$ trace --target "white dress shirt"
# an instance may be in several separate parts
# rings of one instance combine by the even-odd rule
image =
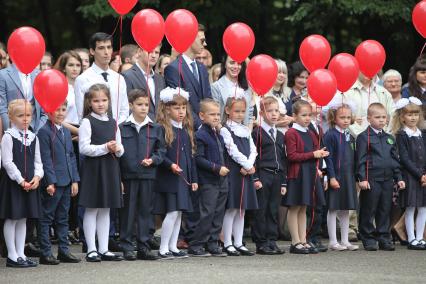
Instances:
[[[1,151],[2,165],[6,171],[10,179],[15,181],[20,185],[24,180],[22,174],[13,161],[13,142],[12,137],[22,141],[21,133],[24,134],[23,130],[20,130],[13,126],[13,127],[6,130],[1,142]],[[38,139],[30,130],[26,130],[26,134],[29,136],[21,142],[24,143],[28,146],[36,139],[35,151],[34,162],[34,176],[39,176],[37,177],[43,178],[44,174],[43,167],[40,154],[40,147]],[[31,180],[27,180],[28,183]]]
[[[138,123],[135,119],[132,113],[127,119],[126,122],[130,122],[134,124],[136,128],[137,132],[139,132],[141,128],[149,123],[152,123],[152,121],[149,117],[148,115],[147,115],[142,123]]]
[[[32,84],[31,75],[29,74],[27,75],[19,71],[18,70],[20,80],[21,82],[24,93],[23,96],[29,101],[31,101],[33,98]]]
[[[81,123],[79,130],[79,150],[81,154],[92,157],[102,156],[110,153],[107,147],[107,143],[100,145],[95,145],[91,144],[91,137],[92,133],[91,126],[89,119],[84,118]],[[118,157],[121,157],[124,153],[124,148],[121,142],[121,137],[120,130],[117,126],[116,136],[115,140],[120,150],[114,154]],[[102,121],[108,121],[109,119],[107,114],[99,115],[92,112],[90,115],[95,118]]]
[[[271,136],[270,129],[273,129],[274,130],[273,134],[274,132],[273,140],[276,140],[277,130],[278,129],[274,126],[276,125],[272,126],[270,125],[263,120],[261,122],[261,126],[266,132],[270,136]]]
[[[117,120],[119,124],[125,121],[129,115],[129,108],[126,85],[123,76],[111,69],[103,70],[94,63],[88,69],[76,78],[74,89],[78,116],[80,120],[83,118],[83,111],[84,95],[92,85],[99,83],[104,84],[109,88],[111,96],[111,102],[113,118]],[[103,71],[108,73],[108,82],[105,81],[102,75]],[[117,115],[117,107],[119,103],[118,116]]]
[[[224,140],[226,150],[233,160],[240,165],[246,170],[250,170],[253,166],[257,155],[256,147],[251,136],[251,133],[248,127],[242,124],[231,121],[228,121],[226,124],[236,136],[249,139],[250,147],[250,154],[248,158],[243,154],[239,151],[237,145],[233,142],[232,135],[226,127],[221,127],[220,133]]]
[[[136,65],[140,70],[142,73],[144,77],[143,80],[147,81],[150,94],[150,96],[155,106],[155,89],[154,76],[154,72],[151,68],[151,72],[148,77],[148,79],[145,71],[137,62]]]
[[[67,101],[67,114],[64,121],[72,124],[77,125],[79,124],[79,119],[77,111],[75,96],[74,87],[70,84],[68,84],[68,94],[66,99]]]
[[[200,74],[198,68],[197,63],[196,65],[196,61],[195,59],[193,60],[186,55],[184,54],[182,54],[182,58],[184,59],[185,63],[186,63],[193,74]],[[195,62],[195,68],[197,69],[196,72],[198,73],[194,73],[194,70],[191,64],[192,63]],[[198,78],[197,81],[199,80]]]

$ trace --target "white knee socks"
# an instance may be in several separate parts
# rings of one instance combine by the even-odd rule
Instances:
[[[178,215],[175,222],[173,229],[173,230],[169,243],[169,250],[176,253],[180,251],[179,250],[177,247],[177,244],[180,230],[181,226],[182,212],[180,211],[178,211]]]
[[[83,227],[87,245],[87,252],[95,251],[99,251],[100,253],[104,253],[108,252],[108,248],[109,230],[110,220],[109,216],[110,208],[86,208],[85,211],[83,221]],[[97,233],[99,246],[99,250],[96,249],[96,245],[95,241],[96,231]]]
[[[419,209],[418,207],[418,212],[416,220],[416,239],[418,240],[422,240],[424,232],[426,219],[426,207],[420,207]]]
[[[15,246],[17,255],[25,260],[26,260],[26,255],[25,257],[24,251],[26,235],[26,218],[22,218],[22,219],[17,220],[15,231]]]
[[[415,239],[414,228],[414,219],[415,207],[407,207],[405,211],[405,222],[407,234],[407,239],[409,243]],[[421,239],[423,238],[422,236]]]
[[[336,230],[336,223],[337,211],[335,210],[329,210],[327,214],[327,224],[329,239],[329,244],[332,245],[336,244],[337,243]]]
[[[224,245],[225,248],[232,245],[232,237],[233,225],[235,217],[238,211],[237,209],[227,209],[225,212],[223,224]]]
[[[237,208],[237,212],[234,218],[233,229],[234,243],[234,247],[238,248],[242,246],[243,244],[244,223],[244,220],[245,210],[241,210],[241,213]]]
[[[16,262],[18,257],[18,255],[16,251],[15,242],[15,229],[17,221],[18,220],[6,219],[4,223],[3,231],[4,233],[5,242],[7,247],[8,253],[8,258]]]
[[[96,227],[98,240],[98,244],[99,246],[98,251],[103,254],[107,252],[108,252],[109,231],[110,227],[110,209],[108,208],[99,208],[97,214],[96,223]]]
[[[161,238],[161,242],[159,252],[162,254],[169,252],[169,246],[172,236],[174,232],[176,221],[178,220],[180,211],[174,211],[172,212],[168,212],[165,217],[162,224]],[[177,243],[177,238],[176,241]]]
[[[341,243],[344,245],[350,245],[349,240],[348,233],[349,235],[349,210],[338,210],[337,212],[337,216],[340,224],[341,234]]]

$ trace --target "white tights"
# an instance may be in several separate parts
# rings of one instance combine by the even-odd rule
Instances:
[[[349,210],[329,210],[327,216],[327,224],[329,237],[329,241],[330,245],[333,245],[337,243],[336,228],[336,218],[340,219],[339,220],[341,232],[341,242],[344,246],[345,245],[349,244],[348,233],[349,235]]]
[[[242,246],[243,242],[244,220],[245,210],[241,210],[241,215],[239,209],[227,209],[225,212],[223,224],[224,246],[227,247],[232,245],[232,235],[234,238],[234,247],[238,248]]]
[[[408,241],[409,242],[413,241],[414,239],[418,240],[422,240],[424,232],[426,219],[426,207],[423,207],[417,208],[418,213],[415,222],[415,231],[414,228],[414,219],[415,207],[407,207],[405,213],[405,221],[407,233]]]
[[[87,250],[89,253],[93,251],[98,251],[100,253],[104,254],[108,252],[108,246],[110,223],[110,208],[86,208],[85,211],[83,221],[83,227],[87,245]],[[99,249],[97,250],[95,240],[96,232],[98,239]]]
[[[177,245],[181,224],[182,211],[173,211],[167,213],[162,223],[161,240],[159,252],[162,254],[169,252],[179,252]]]
[[[25,256],[24,252],[26,233],[26,218],[16,220],[10,219],[6,219],[4,225],[3,230],[6,244],[8,251],[8,258],[11,260],[16,262],[18,257],[20,257],[26,260],[26,256]]]

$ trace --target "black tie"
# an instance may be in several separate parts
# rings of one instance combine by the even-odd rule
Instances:
[[[220,157],[221,166],[224,166],[225,164],[224,160],[223,149],[219,138],[215,130],[213,130],[215,135],[216,140],[218,145]]]
[[[269,132],[274,143],[274,148],[275,160],[277,165],[277,169],[281,169],[280,168],[278,160],[276,145],[276,138],[274,134],[275,134],[275,129],[270,127]]]
[[[271,137],[275,143],[275,137],[274,133],[275,133],[273,128],[270,128],[269,132]]]
[[[60,134],[61,133],[63,141],[64,139],[65,141],[64,134],[63,127],[60,127],[59,130]]]
[[[108,73],[106,72],[104,72],[100,74],[103,76],[103,77],[106,83],[107,81],[108,83],[108,77],[107,79]]]

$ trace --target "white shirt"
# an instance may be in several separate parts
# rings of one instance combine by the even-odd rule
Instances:
[[[295,122],[294,122],[292,126],[292,128],[296,128],[295,129],[300,131],[302,132],[306,132],[308,131],[308,127],[304,127],[299,124]]]
[[[376,129],[370,125],[371,128],[376,134],[383,133],[385,132],[382,130]]]
[[[141,128],[149,123],[152,123],[152,121],[149,117],[148,115],[147,115],[142,123],[138,123],[135,119],[132,113],[127,119],[126,122],[130,122],[134,124],[137,130],[137,132],[139,132]]]
[[[15,181],[20,185],[24,180],[24,178],[14,162],[13,161],[13,143],[12,136],[20,140],[21,138],[19,133],[23,133],[23,131],[19,130],[15,127],[7,129],[3,137],[1,143],[1,149],[2,165],[6,171],[10,179]],[[25,131],[29,136],[24,140],[28,146],[31,144],[34,139],[36,139],[35,151],[34,162],[34,176],[39,176],[37,177],[43,178],[44,174],[43,167],[40,154],[40,147],[38,139],[30,130]],[[29,182],[29,180],[26,181]]]
[[[198,67],[194,58],[194,60],[193,60],[186,55],[184,54],[182,54],[182,57],[188,66],[190,70],[191,70],[194,75],[194,70],[191,64],[193,62],[195,62],[195,68],[197,72],[198,75],[199,73]],[[199,80],[197,77],[197,81]]]
[[[123,76],[111,69],[104,71],[94,63],[87,70],[77,77],[74,85],[76,106],[79,119],[81,120],[83,115],[83,111],[84,95],[92,85],[99,83],[104,84],[109,87],[111,98],[111,102],[113,118],[117,120],[119,124],[125,121],[129,115],[129,108],[126,84]],[[106,83],[101,73],[106,72],[108,73],[108,81]],[[117,118],[117,106],[119,103],[118,114]]]
[[[91,137],[92,133],[90,121],[85,117],[81,122],[79,129],[79,150],[81,154],[92,157],[102,156],[110,153],[107,147],[107,143],[100,145],[91,145]],[[124,153],[124,148],[121,142],[121,137],[120,130],[117,126],[116,136],[115,140],[120,150],[114,154],[118,157],[121,157]],[[102,121],[108,121],[109,119],[107,115],[108,114],[100,115],[92,112],[90,115],[95,118]]]
[[[421,132],[417,127],[415,131],[414,131],[407,127],[404,127],[403,129],[408,136],[409,137],[420,137],[422,136]]]
[[[170,120],[172,125],[172,126],[177,128],[182,129],[182,122],[178,122],[174,120]]]
[[[142,73],[144,77],[143,79],[148,81],[148,86],[151,98],[155,105],[155,89],[154,76],[154,72],[151,68],[151,72],[148,77],[148,79],[146,73],[141,66],[137,63],[136,64],[136,65],[140,70]]]
[[[221,127],[220,133],[224,140],[226,149],[233,160],[240,165],[246,170],[248,170],[252,168],[254,164],[257,154],[256,147],[251,136],[250,131],[248,127],[242,124],[236,123],[232,121],[228,121],[226,124],[236,136],[249,139],[250,147],[250,154],[248,158],[238,150],[238,148],[232,139],[232,135],[226,127]]]
[[[68,84],[68,94],[66,99],[67,101],[67,114],[65,118],[65,121],[72,124],[77,125],[79,124],[79,119],[77,111],[75,96],[74,87],[70,84]]]
[[[23,96],[29,101],[31,101],[33,98],[32,83],[30,74],[27,75],[19,71],[18,72],[19,76],[22,86],[24,92]]]
[[[271,126],[268,124],[263,120],[261,122],[261,127],[268,133],[269,137],[270,135],[275,141],[277,133],[277,130],[274,124],[274,126]],[[270,129],[273,129],[274,131],[274,136],[272,137],[270,131]]]

